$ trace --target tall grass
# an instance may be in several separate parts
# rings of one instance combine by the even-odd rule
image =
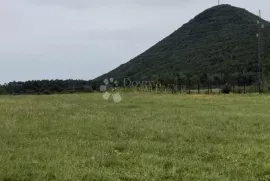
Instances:
[[[106,180],[115,181],[186,180],[235,180],[244,181],[269,180],[270,174],[270,133],[269,114],[270,99],[269,95],[182,95],[122,92],[123,101],[118,104],[103,100],[100,94],[82,94],[39,96],[0,96],[0,180],[5,181],[90,181]]]

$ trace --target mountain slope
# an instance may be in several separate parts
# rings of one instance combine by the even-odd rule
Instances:
[[[222,73],[229,75],[235,72],[257,72],[257,60],[258,40],[256,36],[258,29],[257,21],[258,19],[265,24],[265,28],[262,30],[263,34],[263,56],[267,66],[266,71],[270,68],[269,64],[270,60],[270,23],[249,12],[244,9],[238,8],[228,5],[219,5],[206,10],[187,23],[167,37],[140,55],[110,72],[99,77],[95,80],[103,80],[104,78],[113,77],[117,79],[129,78],[137,80],[148,80],[155,76],[162,78],[169,75],[175,75],[181,73],[192,75],[206,73]]]

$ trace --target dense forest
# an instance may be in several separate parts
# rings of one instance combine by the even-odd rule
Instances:
[[[218,81],[224,84],[227,83],[243,85],[243,84],[252,85],[257,84],[258,80],[257,72],[261,69],[258,66],[258,47],[260,47],[262,60],[264,61],[264,71],[267,78],[270,67],[270,23],[251,13],[246,10],[228,5],[219,5],[206,10],[187,23],[167,37],[140,55],[131,60],[108,73],[97,78],[93,81],[101,81],[105,78],[109,77],[113,77],[119,80],[122,80],[127,77],[134,80],[148,80],[159,79],[165,83],[173,81],[175,77],[187,79],[188,83],[200,79],[200,82],[206,86],[210,82]],[[260,37],[261,41],[258,44],[258,37],[256,37],[260,27],[261,32]],[[262,24],[264,24],[264,28],[261,28]],[[257,22],[259,19],[259,25]]]
[[[37,81],[16,82],[12,82],[2,85],[0,85],[0,94],[43,94],[64,93],[85,92],[92,92],[94,88],[95,89],[96,89],[91,82],[92,81],[76,80],[39,80],[41,81],[35,80]]]

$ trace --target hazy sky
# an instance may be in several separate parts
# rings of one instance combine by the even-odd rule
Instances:
[[[207,8],[216,5],[218,0],[102,0],[0,0],[0,84],[14,80],[53,79],[92,79],[115,68],[119,65],[128,61],[171,33],[182,25]],[[270,21],[270,0],[220,0],[224,4],[230,4],[235,6],[242,7],[254,13],[258,14],[258,10],[261,9],[263,18]]]

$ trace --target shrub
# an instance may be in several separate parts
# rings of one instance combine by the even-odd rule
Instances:
[[[7,93],[6,89],[0,87],[0,95],[5,94]]]
[[[243,87],[237,86],[236,85],[233,91],[233,93],[241,94],[244,93]]]
[[[227,94],[229,94],[232,90],[232,89],[231,85],[227,84],[222,88],[222,93]]]
[[[48,95],[52,94],[53,93],[49,90],[45,90],[44,89],[43,94]]]

